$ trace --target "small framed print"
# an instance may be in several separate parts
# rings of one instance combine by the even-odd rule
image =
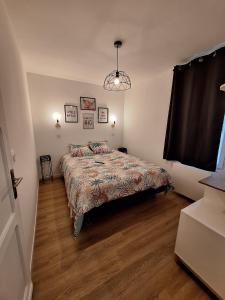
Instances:
[[[64,105],[65,117],[65,122],[68,123],[78,123],[78,107],[74,105]]]
[[[83,129],[94,129],[94,113],[83,113]]]
[[[109,112],[108,108],[102,107],[98,107],[98,123],[108,123],[108,110]]]
[[[91,110],[96,111],[96,98],[84,97],[80,97],[80,109],[83,110]]]

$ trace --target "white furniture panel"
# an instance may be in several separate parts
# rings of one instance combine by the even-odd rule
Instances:
[[[225,299],[225,192],[217,189],[213,187],[205,186],[205,190],[204,197],[181,211],[175,250],[175,254],[221,299]]]

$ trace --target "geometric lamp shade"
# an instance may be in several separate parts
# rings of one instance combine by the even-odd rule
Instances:
[[[124,71],[120,71],[114,70],[105,78],[104,85],[103,84],[104,89],[108,90],[109,91],[120,91],[127,90],[131,88],[131,81],[129,77]]]

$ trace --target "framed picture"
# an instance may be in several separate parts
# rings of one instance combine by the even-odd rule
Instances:
[[[109,112],[108,108],[102,107],[98,107],[98,123],[108,123],[108,110]]]
[[[65,122],[68,123],[78,123],[78,107],[74,105],[64,105],[65,117]]]
[[[83,113],[83,129],[94,129],[94,113]]]
[[[92,110],[96,111],[96,100],[95,98],[85,97],[80,97],[80,109],[83,110]]]

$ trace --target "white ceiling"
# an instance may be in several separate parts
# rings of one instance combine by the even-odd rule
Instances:
[[[155,73],[171,67],[197,52],[212,47],[217,44],[225,41],[225,0],[219,0],[79,0],[5,0],[9,11],[21,49],[23,59],[27,71],[59,77],[102,84],[106,74],[115,69],[115,49],[112,43],[118,38],[123,40],[124,44],[120,52],[120,67],[130,75],[132,81],[139,81],[151,76]]]

